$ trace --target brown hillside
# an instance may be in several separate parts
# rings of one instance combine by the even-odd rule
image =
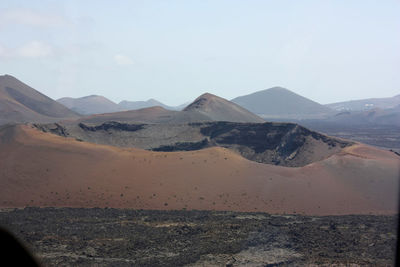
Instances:
[[[13,77],[9,75],[0,76],[0,124],[10,123],[31,122],[53,122],[68,118],[75,118],[80,117],[76,113],[70,110],[61,104],[44,95]]]
[[[220,121],[243,122],[264,122],[264,120],[249,111],[234,103],[222,98],[209,93],[205,93],[195,100],[182,111],[188,112],[199,113],[204,115],[208,117],[213,121]]]
[[[142,209],[191,209],[251,211],[261,211],[275,213],[334,214],[388,214],[397,212],[397,204],[399,165],[399,157],[393,153],[362,145],[351,146],[326,159],[303,167],[293,168],[261,164],[249,161],[226,149],[220,148],[211,148],[198,151],[182,152],[153,152],[136,149],[126,149],[80,142],[39,131],[29,126],[3,126],[0,131],[0,207],[42,206],[87,207],[112,207]]]
[[[113,121],[128,123],[141,123],[174,124],[178,124],[195,122],[216,121],[245,122],[266,122],[256,115],[225,99],[207,93],[199,97],[182,111],[178,111],[168,110],[159,106],[134,110],[102,114],[97,114],[81,118],[78,122],[96,124]],[[71,121],[70,123],[75,123]]]

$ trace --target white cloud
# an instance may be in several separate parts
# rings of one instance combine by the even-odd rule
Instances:
[[[49,26],[57,26],[62,25],[67,23],[67,20],[63,17],[51,14],[40,13],[33,10],[27,9],[14,9],[8,10],[0,13],[0,25],[9,24],[18,24],[32,26],[48,27]]]
[[[133,64],[133,60],[129,57],[125,55],[119,54],[118,54],[114,56],[114,61],[119,65],[131,65]]]
[[[13,49],[3,46],[0,43],[0,58],[41,58],[50,56],[54,54],[53,48],[49,45],[45,43],[38,41],[31,41],[23,45]]]
[[[45,43],[38,41],[32,41],[20,47],[16,50],[16,56],[30,58],[36,58],[45,57],[49,56],[53,54],[53,50],[51,46]]]

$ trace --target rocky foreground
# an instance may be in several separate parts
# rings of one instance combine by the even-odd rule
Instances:
[[[45,208],[4,209],[0,213],[0,226],[5,227],[26,243],[45,266],[63,266],[67,265],[92,266],[266,266],[288,265],[292,266],[316,264],[321,265],[351,266],[368,265],[389,266],[394,265],[396,246],[396,238],[397,216],[325,216],[273,215],[262,213],[249,213],[210,211],[160,211],[113,209]]]

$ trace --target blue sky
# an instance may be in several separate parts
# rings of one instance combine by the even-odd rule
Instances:
[[[385,97],[400,94],[400,1],[383,0],[267,1],[203,0],[165,1],[32,1],[2,0],[0,4],[0,74],[11,74],[45,94],[55,99],[65,96],[79,97],[92,94],[104,95],[114,101],[157,99],[169,105],[177,105],[191,100],[205,92],[210,92],[228,99],[276,86],[282,86],[322,104],[339,101],[372,97]]]

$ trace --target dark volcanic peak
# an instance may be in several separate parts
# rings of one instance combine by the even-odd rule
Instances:
[[[332,113],[331,109],[295,93],[287,89],[280,87],[274,87],[269,89],[260,91],[248,95],[237,97],[231,101],[249,110],[254,113],[265,117],[288,118],[307,118],[310,116],[323,116]]]
[[[264,120],[252,113],[236,104],[229,101],[225,99],[209,93],[205,93],[197,98],[189,105],[182,111],[185,112],[199,113],[208,117],[212,121],[221,121],[244,122],[264,122]]]
[[[9,75],[0,76],[0,124],[9,123],[34,122],[52,122],[68,118],[77,118],[78,114],[67,108],[61,104],[23,83],[14,77]]]

